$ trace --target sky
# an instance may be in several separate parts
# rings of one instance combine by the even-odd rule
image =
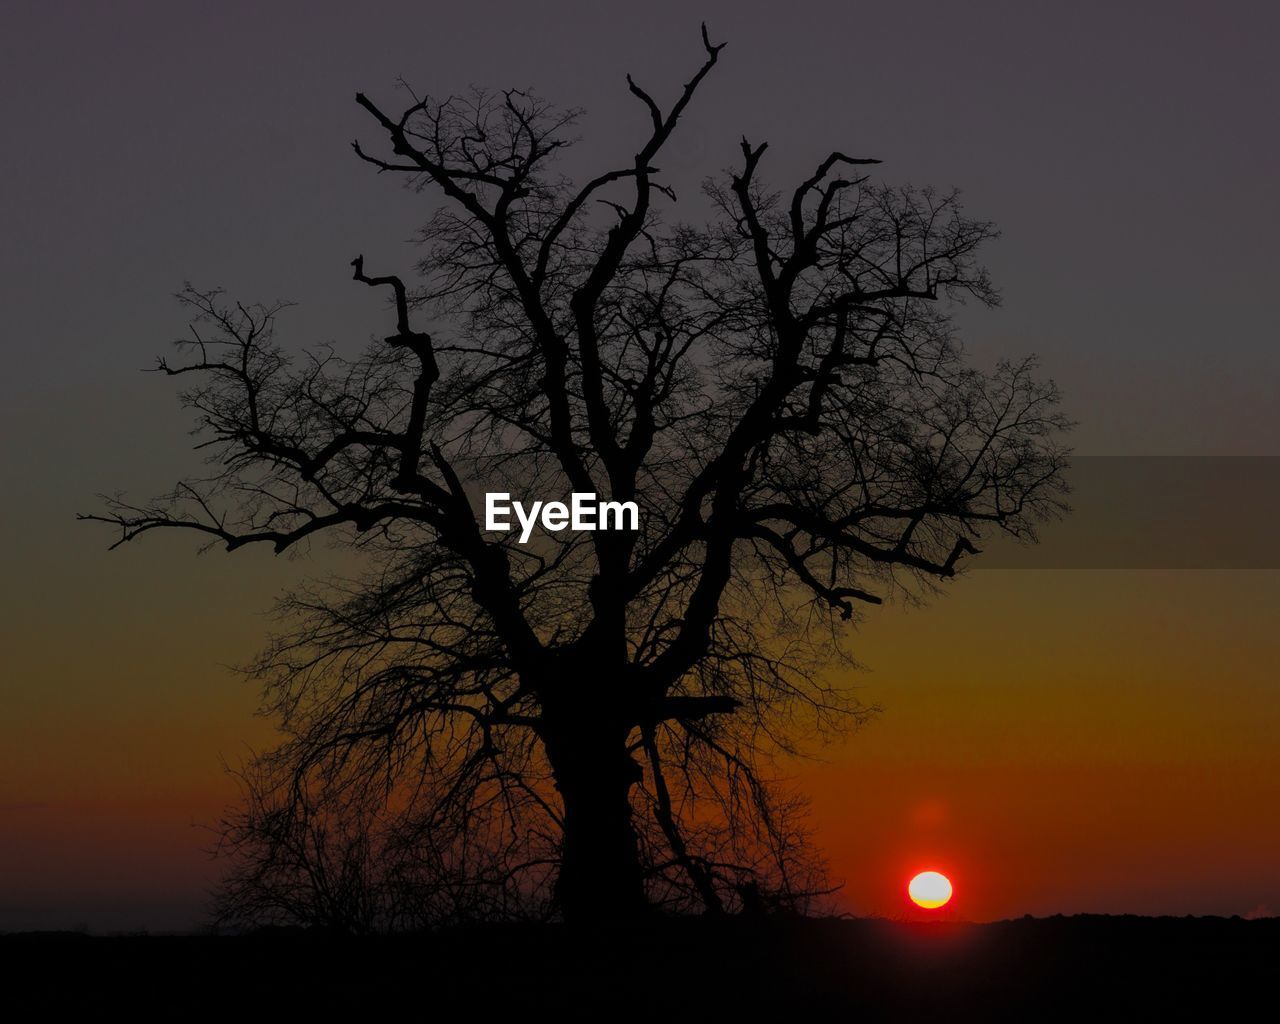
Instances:
[[[789,183],[833,148],[881,159],[885,179],[962,188],[968,212],[994,220],[1004,232],[986,255],[1004,306],[959,314],[976,360],[1035,352],[1065,393],[1077,451],[1089,455],[1278,456],[1274,290],[1280,137],[1271,127],[1280,74],[1272,51],[1280,16],[1271,4],[776,4],[370,4],[6,3],[0,16],[0,304],[6,373],[0,374],[0,524],[6,547],[0,599],[0,928],[184,929],[196,923],[216,872],[206,828],[235,794],[220,765],[271,739],[251,685],[231,673],[262,641],[272,595],[318,566],[254,551],[196,556],[193,540],[167,536],[107,554],[107,532],[73,520],[103,492],[150,496],[198,466],[172,387],[142,370],[183,330],[184,314],[171,297],[187,280],[253,300],[292,299],[289,340],[360,345],[380,324],[381,298],[349,282],[351,257],[410,268],[413,235],[432,207],[354,158],[350,139],[373,136],[353,94],[394,102],[398,76],[429,92],[530,85],[554,101],[588,108],[575,158],[592,167],[632,153],[645,121],[623,75],[668,100],[701,59],[697,19],[728,46],[686,118],[663,167],[695,213],[697,180],[734,162],[740,136],[770,143],[767,176]],[[916,864],[946,869],[957,885],[953,914],[977,920],[1057,912],[1280,913],[1280,718],[1274,633],[1280,583],[1273,568],[1170,568],[1148,567],[977,568],[928,607],[879,609],[862,625],[854,648],[868,668],[848,681],[884,711],[860,733],[794,771],[813,798],[813,823],[849,911],[903,914],[901,887]]]

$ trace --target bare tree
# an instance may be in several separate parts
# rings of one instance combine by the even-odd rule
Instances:
[[[554,170],[577,116],[520,91],[414,101],[397,115],[358,94],[383,143],[353,146],[361,160],[441,199],[424,232],[420,286],[353,261],[355,282],[389,293],[395,329],[353,360],[326,349],[292,360],[274,337],[281,307],[238,305],[216,291],[185,290],[194,318],[185,361],[158,368],[191,383],[182,398],[198,414],[213,472],[144,507],[115,499],[99,518],[120,527],[119,544],[156,529],[192,530],[231,550],[253,543],[284,551],[323,531],[362,548],[374,566],[368,578],[318,587],[287,599],[297,627],[276,638],[256,667],[287,740],[263,761],[285,803],[300,807],[318,786],[340,805],[373,792],[398,807],[403,849],[426,849],[451,878],[485,878],[574,919],[631,916],[656,901],[720,910],[815,888],[794,815],[769,782],[770,758],[866,714],[833,669],[855,609],[895,589],[915,595],[953,576],[987,529],[1032,537],[1035,523],[1064,509],[1058,394],[1025,360],[984,373],[965,364],[945,309],[949,300],[998,301],[976,254],[995,229],[965,215],[955,194],[886,185],[871,178],[867,161],[833,151],[790,191],[770,191],[761,178],[767,145],[742,141],[736,170],[704,186],[713,214],[704,224],[664,223],[659,209],[675,199],[654,163],[722,51],[703,31],[703,63],[667,109],[628,77],[650,123],[633,160],[575,185]],[[529,543],[483,529],[482,490],[561,498],[580,491],[638,503],[637,529],[543,532]]]

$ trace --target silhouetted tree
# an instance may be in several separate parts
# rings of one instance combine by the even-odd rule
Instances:
[[[770,781],[770,757],[866,713],[829,669],[857,605],[951,577],[986,528],[1022,534],[1063,507],[1057,393],[1025,360],[984,373],[965,364],[943,305],[953,299],[998,300],[975,256],[994,228],[964,215],[956,195],[876,183],[865,169],[876,162],[832,151],[791,191],[771,192],[761,180],[767,146],[743,140],[735,171],[704,186],[714,213],[705,224],[664,224],[658,208],[675,198],[654,163],[722,50],[703,33],[704,61],[668,109],[627,78],[650,123],[633,160],[575,186],[554,170],[576,117],[522,91],[414,101],[398,115],[356,96],[382,134],[382,148],[353,144],[360,159],[440,198],[426,229],[419,287],[353,260],[355,281],[389,292],[395,329],[353,360],[326,349],[293,361],[275,339],[280,306],[246,306],[189,286],[181,297],[195,314],[185,362],[159,368],[184,380],[214,470],[144,507],[115,500],[101,518],[121,528],[120,543],[157,529],[192,530],[231,550],[258,543],[282,552],[325,530],[364,549],[375,568],[366,579],[314,588],[286,599],[296,627],[275,639],[257,666],[287,739],[258,766],[269,782],[229,833],[242,842],[270,837],[257,868],[312,871],[317,812],[358,806],[375,790],[396,821],[386,847],[423,854],[403,877],[450,879],[534,897],[573,920],[633,915],[653,901],[721,910],[815,889],[796,818]],[[639,504],[638,529],[542,532],[529,544],[483,529],[483,490],[548,499],[583,491]]]

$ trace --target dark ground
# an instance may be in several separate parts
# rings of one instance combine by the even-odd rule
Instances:
[[[561,926],[508,926],[403,938],[343,939],[283,931],[244,936],[89,936],[71,933],[0,934],[1,1011],[10,1020],[37,1019],[32,1012],[78,1008],[98,1014],[118,1008],[145,1019],[319,1013],[365,1020],[399,1009],[404,1019],[526,1020],[534,1010],[550,1011],[550,1019],[724,1020],[724,1016],[753,1012],[751,1019],[805,1021],[822,1012],[841,1009],[848,1018],[861,1020],[1023,1019],[1276,1020],[1276,992],[1280,988],[1280,919],[1072,917],[1024,919],[987,925],[901,923],[867,920],[668,921],[625,930],[567,933]],[[24,1016],[8,1016],[3,1007],[24,1007]]]

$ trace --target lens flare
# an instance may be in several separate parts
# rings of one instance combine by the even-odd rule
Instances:
[[[926,871],[913,876],[908,885],[908,895],[915,904],[924,909],[936,909],[945,905],[951,900],[953,893],[953,886],[946,876],[936,871]]]

